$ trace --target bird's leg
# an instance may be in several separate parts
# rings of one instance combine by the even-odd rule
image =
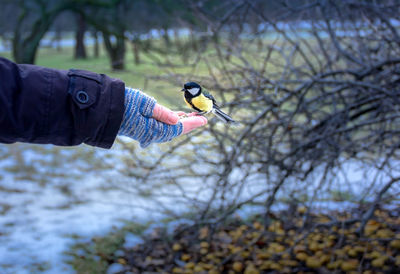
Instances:
[[[208,112],[204,111],[200,111],[202,112],[197,112],[197,115],[201,115],[202,116],[206,114]]]

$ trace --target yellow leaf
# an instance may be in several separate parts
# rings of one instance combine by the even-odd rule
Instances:
[[[328,238],[330,240],[336,240],[337,238],[337,236],[335,235],[329,235]]]
[[[339,268],[340,265],[341,267],[342,261],[343,260],[337,260],[332,262],[331,262],[327,264],[327,268],[331,270],[333,270]]]
[[[394,239],[396,240],[392,240],[390,243],[390,247],[398,249],[400,249],[400,240],[398,239]]]
[[[206,259],[210,260],[214,260],[216,257],[216,255],[212,253],[210,253],[206,255]]]
[[[200,250],[200,254],[204,255],[208,253],[208,249],[204,248],[201,248]]]
[[[305,246],[303,245],[296,245],[294,248],[294,252],[296,253],[301,252],[305,252],[307,250]]]
[[[240,262],[236,261],[238,262],[234,262],[232,267],[234,271],[239,272],[241,272],[243,269],[243,264],[244,263]]]
[[[353,248],[353,249],[348,250],[347,253],[350,257],[356,257],[358,253],[356,249]]]
[[[279,271],[282,270],[282,266],[279,264],[275,262],[272,262],[270,266],[270,269]]]
[[[172,247],[173,251],[178,251],[182,249],[182,247],[179,243],[175,243],[175,245],[174,243]]]
[[[307,211],[306,207],[302,206],[298,208],[297,211],[299,214],[305,214]]]
[[[119,258],[117,261],[118,263],[122,265],[126,265],[127,263],[127,261],[123,258]]]
[[[205,227],[201,228],[199,232],[200,232],[199,235],[199,239],[203,239],[207,238],[209,231],[208,227]]]
[[[181,259],[183,261],[189,261],[191,257],[189,254],[182,254]]]
[[[310,243],[308,247],[310,250],[315,252],[316,251],[321,249],[318,243],[314,241]]]
[[[267,260],[263,262],[260,267],[261,270],[265,270],[270,269],[271,264],[274,262],[270,260]]]
[[[375,259],[371,261],[372,266],[379,268],[383,267],[387,259],[387,257],[386,256],[382,256],[380,257]]]
[[[301,261],[306,261],[309,256],[304,252],[300,252],[296,254],[296,258]]]
[[[175,267],[172,269],[173,274],[174,273],[179,274],[184,272],[181,268]]]
[[[189,269],[193,269],[195,267],[195,263],[193,262],[188,262],[185,266],[185,268]]]
[[[314,257],[308,257],[306,260],[306,265],[311,268],[317,268],[321,267],[322,264],[320,260],[318,259],[320,258]]]
[[[288,253],[283,253],[281,257],[281,259],[290,259],[291,255]]]
[[[395,258],[395,262],[396,266],[399,266],[400,268],[400,255],[397,255]]]
[[[341,249],[338,249],[334,251],[334,254],[339,257],[342,258],[346,256],[346,252],[345,251]]]
[[[253,227],[258,230],[262,230],[264,228],[262,224],[259,222],[257,221],[253,223]]]
[[[200,272],[204,271],[204,268],[202,266],[198,265],[197,264],[194,268],[194,272]]]
[[[380,257],[381,255],[381,253],[375,250],[365,256],[366,258],[371,259],[375,259]]]
[[[390,229],[381,229],[376,232],[376,236],[379,238],[391,238],[395,235],[394,234]]]
[[[246,268],[244,272],[244,274],[259,274],[260,272],[253,264],[249,264]]]
[[[279,263],[284,266],[294,267],[298,265],[298,262],[295,260],[285,259],[287,260],[280,260]]]
[[[330,255],[324,254],[320,256],[320,260],[322,264],[324,264],[330,261]]]
[[[257,259],[266,260],[264,259],[268,259],[272,256],[271,255],[270,253],[265,251],[264,249],[262,252],[256,254]]]
[[[352,260],[348,260],[343,262],[342,261],[341,268],[343,271],[348,271],[357,270],[359,264],[358,260],[354,259],[350,259]]]
[[[204,241],[200,243],[200,247],[203,248],[209,248],[209,243],[208,242],[204,242]]]

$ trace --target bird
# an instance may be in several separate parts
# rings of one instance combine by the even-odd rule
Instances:
[[[215,99],[205,88],[201,87],[197,82],[193,82],[186,83],[181,91],[184,92],[184,99],[187,105],[197,111],[201,115],[206,114],[212,112],[214,115],[225,123],[235,123],[235,120],[227,114],[220,110],[219,106],[217,104]]]

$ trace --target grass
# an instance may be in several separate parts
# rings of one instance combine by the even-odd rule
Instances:
[[[72,258],[67,263],[71,264],[74,269],[79,273],[106,273],[110,261],[116,260],[119,258],[114,253],[121,248],[124,243],[125,237],[127,233],[132,233],[136,235],[141,235],[148,226],[135,223],[127,223],[122,229],[118,229],[111,232],[103,237],[92,238],[89,242],[83,242],[79,240],[79,236],[75,235],[70,235],[71,238],[75,238],[78,242],[71,247],[69,251],[65,253]]]
[[[71,68],[88,70],[99,73],[103,73],[111,77],[121,79],[128,86],[139,89],[156,98],[158,102],[174,109],[185,106],[181,97],[180,91],[181,87],[172,85],[164,81],[146,80],[149,77],[159,76],[167,72],[167,68],[159,66],[147,57],[142,55],[142,63],[136,66],[133,61],[133,55],[128,45],[125,61],[126,67],[125,71],[112,71],[109,59],[104,49],[101,49],[99,58],[93,58],[93,48],[88,47],[88,52],[89,58],[85,59],[77,60],[73,58],[73,48],[63,48],[61,52],[51,48],[43,48],[39,50],[36,60],[36,65],[52,68],[67,70]],[[170,54],[169,58],[173,63],[179,65],[181,62],[179,56]],[[169,72],[187,72],[187,68],[180,67],[175,69],[168,68]],[[5,52],[1,52],[0,56],[5,58],[12,59],[11,53]],[[205,73],[206,70],[204,66],[202,71],[197,73]]]

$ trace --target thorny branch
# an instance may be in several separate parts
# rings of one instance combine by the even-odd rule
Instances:
[[[361,230],[371,217],[382,198],[398,180],[399,170],[393,168],[399,160],[400,134],[400,50],[397,15],[400,6],[388,3],[378,4],[362,1],[314,1],[296,7],[283,4],[276,10],[276,14],[263,14],[262,1],[244,1],[237,4],[218,20],[197,6],[193,6],[199,17],[209,24],[213,32],[205,50],[195,55],[193,74],[171,73],[157,79],[179,84],[187,80],[197,81],[213,92],[215,97],[223,102],[222,107],[239,122],[237,126],[224,126],[211,118],[208,127],[174,143],[167,149],[156,149],[147,152],[151,161],[144,160],[132,151],[134,159],[139,159],[129,176],[135,178],[140,188],[151,189],[155,195],[165,188],[186,204],[189,210],[194,208],[201,213],[195,218],[197,223],[209,223],[222,222],[238,210],[250,204],[263,204],[267,224],[272,210],[295,201],[311,208],[315,204],[334,200],[334,195],[351,196],[354,183],[350,179],[344,183],[340,170],[350,174],[363,171],[365,180],[356,186],[364,196],[358,203],[368,201],[372,203],[362,216]],[[206,73],[198,73],[202,66],[208,69]],[[332,224],[338,224],[339,220],[332,220]],[[367,176],[372,173],[381,176]]]

